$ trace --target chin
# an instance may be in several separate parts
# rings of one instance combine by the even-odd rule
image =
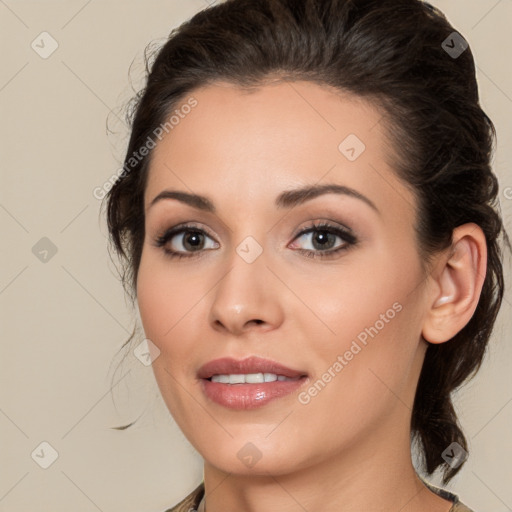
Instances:
[[[296,467],[291,464],[284,464],[280,461],[274,460],[274,457],[263,454],[261,458],[255,462],[242,461],[236,457],[219,459],[218,454],[214,454],[215,459],[209,459],[208,463],[219,470],[228,474],[241,476],[262,477],[275,476],[288,474],[296,470]]]
[[[281,439],[276,439],[274,443],[264,437],[252,436],[237,436],[223,442],[213,441],[204,444],[200,443],[195,445],[196,449],[208,464],[226,473],[243,476],[263,476],[289,474],[306,465],[305,461],[297,458],[298,453],[303,454],[300,444],[286,443]],[[284,453],[281,449],[285,446]]]

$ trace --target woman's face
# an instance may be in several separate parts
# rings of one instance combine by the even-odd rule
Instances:
[[[362,100],[306,81],[268,85],[247,93],[229,84],[217,84],[196,90],[186,101],[194,108],[182,108],[167,133],[154,149],[145,195],[146,231],[137,285],[139,311],[146,335],[160,351],[152,365],[165,403],[182,430],[207,463],[229,473],[284,474],[339,456],[348,457],[359,447],[369,451],[409,439],[409,423],[414,393],[426,346],[420,338],[426,305],[425,283],[414,233],[415,199],[386,163],[389,152],[379,111]],[[301,374],[299,382],[231,383],[205,381],[200,370],[205,364],[224,357],[240,361],[254,356],[278,363]],[[198,201],[185,201],[164,191],[207,197],[209,209]],[[279,368],[248,366],[241,373],[279,373]],[[304,195],[293,191],[329,185],[340,187]],[[218,368],[206,373],[237,374],[237,370]],[[190,230],[167,233],[172,228],[185,226]]]

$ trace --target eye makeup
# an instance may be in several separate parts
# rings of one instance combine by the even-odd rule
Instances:
[[[161,248],[165,255],[170,258],[193,258],[202,257],[206,251],[218,248],[219,244],[206,230],[195,223],[183,223],[168,229],[154,238],[154,246]],[[333,258],[357,244],[358,240],[351,230],[325,221],[311,222],[307,227],[300,230],[295,236],[291,245],[296,245],[296,240],[301,238],[308,237],[317,245],[317,249],[291,248],[308,258]],[[181,237],[179,244],[183,247],[183,251],[170,247],[176,239]],[[213,241],[213,247],[204,247],[207,238]],[[342,240],[334,248],[329,247],[336,239]],[[327,250],[322,249],[322,245],[329,246]],[[189,250],[185,249],[188,245]]]

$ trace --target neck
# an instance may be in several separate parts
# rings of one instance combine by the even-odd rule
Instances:
[[[279,510],[283,512],[301,512],[315,510],[334,510],[347,511],[376,510],[383,512],[449,512],[452,503],[440,497],[428,489],[417,476],[410,457],[410,430],[396,431],[396,421],[390,421],[376,432],[369,433],[364,442],[355,442],[348,448],[333,454],[330,458],[294,471],[275,475],[268,473],[235,474],[222,471],[205,461],[204,474],[206,512],[222,512],[234,510],[253,512],[264,510]],[[408,422],[401,421],[402,426]]]

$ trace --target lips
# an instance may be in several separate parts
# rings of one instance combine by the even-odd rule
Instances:
[[[202,366],[199,370],[197,376],[202,379],[208,379],[215,375],[243,374],[266,373],[272,373],[278,375],[282,375],[289,378],[293,378],[307,376],[306,372],[293,369],[282,365],[274,361],[253,356],[242,360],[238,360],[231,358],[222,358],[211,361]]]
[[[228,409],[242,411],[260,408],[277,399],[283,399],[295,392],[307,383],[309,378],[305,372],[290,368],[270,360],[252,356],[242,360],[237,360],[230,358],[223,358],[214,360],[204,365],[199,369],[198,374],[201,389],[204,394],[211,402]],[[270,381],[260,382],[243,382],[233,376],[242,374],[270,374],[274,374],[274,378]],[[224,380],[229,374],[229,383],[217,381],[211,377],[216,375]],[[280,379],[281,375],[287,379]],[[277,374],[278,379],[274,380]]]

